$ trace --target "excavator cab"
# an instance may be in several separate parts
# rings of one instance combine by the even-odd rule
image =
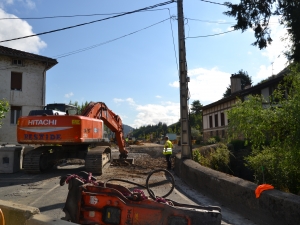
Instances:
[[[41,110],[32,110],[29,112],[29,116],[48,115],[78,115],[78,110],[76,106],[62,103],[54,103],[52,104],[48,104]]]
[[[44,108],[44,110],[50,110],[64,112],[69,115],[78,115],[78,110],[76,106],[72,105],[65,104],[61,103],[53,103],[51,104],[47,104]]]

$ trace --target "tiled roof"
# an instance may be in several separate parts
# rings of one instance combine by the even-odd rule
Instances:
[[[46,62],[48,62],[49,66],[49,68],[57,64],[58,63],[56,59],[54,59],[47,57],[39,55],[26,52],[10,48],[6,47],[0,45],[0,55],[9,56],[21,59],[27,59],[39,61]]]

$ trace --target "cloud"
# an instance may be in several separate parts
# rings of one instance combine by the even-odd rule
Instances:
[[[31,9],[34,9],[35,7],[35,3],[33,1],[29,0],[25,0],[24,2],[27,7]]]
[[[282,38],[287,37],[287,30],[282,26],[278,23],[277,18],[273,18],[270,23],[272,24],[271,29],[271,36],[273,40],[272,44],[268,46],[265,50],[263,50],[261,54],[265,57],[267,57],[270,63],[268,66],[264,65],[261,65],[259,71],[253,79],[254,82],[256,83],[274,74],[276,74],[283,70],[287,65],[287,61],[283,53],[285,51],[288,44],[292,44],[290,42],[282,39]]]
[[[172,124],[179,121],[180,115],[180,108],[179,103],[167,102],[163,102],[161,105],[155,104],[137,105],[135,109],[138,113],[132,125],[135,129],[135,127],[139,127],[145,125],[154,125],[159,123],[160,122],[166,123],[168,125]]]
[[[220,71],[216,68],[208,69],[200,68],[188,70],[188,72],[190,79],[189,86],[190,98],[191,96],[190,103],[194,100],[200,100],[201,104],[206,105],[210,103],[218,100],[222,98],[225,91],[230,82],[230,78],[231,74]],[[126,99],[114,99],[115,103],[127,102],[131,107],[132,105],[137,113],[134,117],[136,117],[130,125],[135,128],[138,128],[142,126],[153,125],[158,124],[160,121],[169,125],[179,121],[180,115],[180,103],[176,102],[162,102],[159,104],[147,104],[143,105],[137,104],[131,97]],[[173,87],[178,88],[179,84],[179,81],[173,81],[175,82],[168,84]]]
[[[73,96],[74,95],[73,92],[71,92],[66,94],[65,93],[65,98],[69,98]]]
[[[161,96],[157,95],[154,97],[159,98],[163,98]]]
[[[136,104],[132,98],[127,98],[126,101],[127,102],[132,106],[135,106]]]
[[[192,69],[188,71],[188,76],[190,77],[190,81],[188,85],[189,89],[190,95],[191,100],[200,100],[201,104],[205,105],[218,100],[222,98],[225,91],[230,82],[230,78],[231,74],[220,71],[216,68],[209,69],[199,68],[195,68],[197,69]],[[174,81],[174,82],[169,84],[170,86],[175,87],[179,87],[178,81]]]
[[[0,8],[4,8],[9,5],[13,5],[16,1],[16,4],[20,5],[24,5],[26,8],[33,9],[35,8],[35,2],[31,0],[16,0],[18,1],[12,0],[1,0],[0,4]]]
[[[29,35],[33,35],[32,27],[24,20],[14,19],[12,20],[0,20],[0,40],[6,40],[18,37],[28,36]],[[15,49],[38,54],[40,50],[46,47],[46,43],[41,40],[37,35],[36,37],[32,37],[19,40],[6,42],[2,42],[1,45]],[[4,10],[0,9],[0,18],[19,18],[14,15],[6,13]]]
[[[132,98],[122,99],[118,98],[114,98],[113,101],[118,104],[123,103],[121,102],[125,102],[129,103],[129,105],[135,106],[136,105],[133,99]]]
[[[133,107],[136,112],[135,118],[131,124],[127,124],[135,128],[138,128],[142,126],[153,125],[157,124],[160,122],[166,123],[168,125],[172,124],[179,121],[180,115],[180,108],[179,103],[174,103],[169,101],[167,102],[162,102],[159,104],[152,104],[140,105],[135,103],[134,99],[130,98],[126,98],[128,99],[115,99],[113,100],[117,103],[121,103],[120,102],[126,103]],[[120,116],[123,120],[129,116],[124,115],[120,115]]]
[[[116,103],[124,102],[125,100],[117,98],[115,98],[112,100]]]

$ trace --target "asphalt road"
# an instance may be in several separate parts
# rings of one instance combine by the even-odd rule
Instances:
[[[12,174],[0,174],[0,198],[3,200],[9,201],[39,208],[40,212],[53,218],[60,219],[65,216],[62,210],[68,193],[68,185],[60,186],[60,177],[69,174],[75,174],[81,171],[84,171],[84,165],[72,165],[66,164],[58,166],[49,172],[42,174],[27,174],[21,170],[20,172]],[[172,172],[175,179],[175,188],[168,198],[180,203],[209,206],[210,205],[221,206],[222,210],[222,225],[254,225],[255,223],[251,222],[251,218],[244,218],[229,209],[225,206],[219,205],[219,203],[193,190],[186,185]],[[105,181],[112,178],[120,178],[129,180],[136,183],[144,185],[149,172],[149,168],[144,170],[140,168],[134,168],[129,170],[121,166],[112,166],[107,169],[103,175],[96,178],[102,181]],[[154,182],[162,185],[151,188],[157,196],[161,196],[167,193],[172,183],[166,182],[166,177],[161,173],[156,173],[151,177],[150,182]],[[135,185],[126,183],[113,182],[131,188]],[[143,190],[147,195],[148,195],[147,191]],[[131,157],[135,157],[133,154]]]

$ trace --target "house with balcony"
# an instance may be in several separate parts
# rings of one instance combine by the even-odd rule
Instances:
[[[269,97],[277,87],[279,83],[283,80],[284,76],[287,72],[287,68],[277,74],[270,77],[266,80],[254,86],[249,85],[242,89],[241,80],[241,75],[233,75],[230,77],[231,81],[230,85],[231,91],[231,96],[223,98],[217,101],[205,106],[204,105],[202,109],[203,123],[203,140],[206,141],[210,138],[217,136],[221,138],[226,138],[226,129],[229,123],[226,112],[232,108],[236,103],[238,98],[243,101],[247,99],[247,96],[252,95],[262,95],[265,100],[266,100],[265,104],[269,104]]]
[[[2,128],[0,128],[0,144],[6,143],[17,144],[16,131],[18,118],[21,116],[27,116],[30,110],[42,109],[45,104],[46,82],[46,72],[58,63],[57,60],[39,55],[26,52],[2,46],[0,46],[0,99],[8,101],[10,109],[8,113],[6,113],[5,117],[2,121]]]

